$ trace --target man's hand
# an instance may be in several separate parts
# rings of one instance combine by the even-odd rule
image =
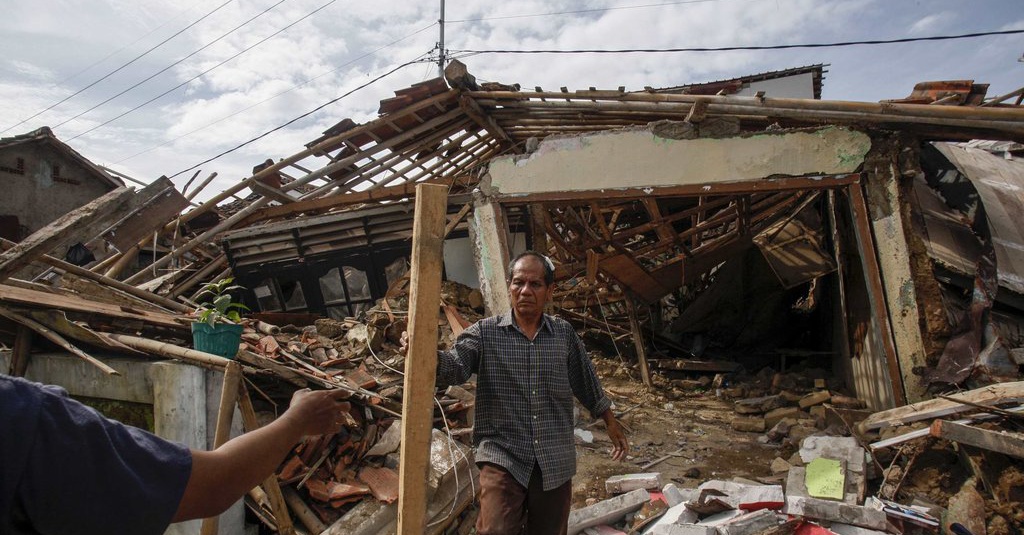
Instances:
[[[614,461],[624,461],[629,451],[629,444],[622,427],[615,417],[611,407],[601,415],[605,423],[608,435],[613,445],[611,456]]]
[[[303,435],[335,434],[340,431],[346,419],[342,415],[343,403],[351,394],[341,389],[323,390],[313,391],[307,388],[298,390],[294,393],[288,410],[280,417],[291,424]]]

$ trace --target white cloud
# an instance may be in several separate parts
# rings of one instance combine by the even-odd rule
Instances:
[[[927,35],[942,31],[949,29],[956,20],[956,16],[953,12],[945,11],[946,12],[932,13],[918,20],[910,26],[909,31],[910,35]]]

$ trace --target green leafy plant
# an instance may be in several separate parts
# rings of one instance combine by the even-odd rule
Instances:
[[[198,305],[196,311],[200,322],[206,323],[212,327],[219,321],[237,323],[241,321],[240,311],[246,311],[250,310],[244,304],[232,301],[231,291],[244,288],[241,286],[232,284],[234,280],[232,276],[223,279],[205,284],[197,295],[197,299],[207,297],[205,301]]]

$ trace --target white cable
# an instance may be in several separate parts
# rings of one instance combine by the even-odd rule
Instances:
[[[454,448],[454,440],[443,408],[438,398],[434,395],[433,399],[440,411],[445,430],[446,437],[448,441],[449,454],[449,458],[454,461],[453,467],[455,478],[455,486],[456,490],[452,500],[452,506],[445,518],[453,514],[458,501],[459,491],[458,461],[455,458],[454,451],[458,451],[467,464],[467,469],[471,476],[472,472],[469,458],[461,448]],[[388,365],[381,360],[372,349],[371,344],[367,343],[367,348],[370,352],[372,357],[382,366],[399,375],[404,377],[404,372],[398,370]],[[473,497],[476,493],[475,484],[472,477],[469,478]],[[432,523],[427,524],[427,528],[439,523],[444,519],[440,519]]]

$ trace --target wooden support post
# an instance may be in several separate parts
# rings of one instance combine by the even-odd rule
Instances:
[[[644,342],[643,333],[637,315],[636,306],[632,297],[627,295],[624,301],[629,319],[633,339],[643,383],[648,387],[652,387],[653,384],[646,356],[646,350]]]
[[[18,377],[24,377],[28,367],[33,339],[34,331],[24,325],[20,324],[18,326],[11,358],[9,374]]]
[[[859,250],[873,314],[879,331],[879,335],[886,358],[893,399],[896,406],[906,405],[907,401],[894,340],[877,258],[868,211],[861,184],[857,183],[847,187]]]
[[[278,533],[282,535],[295,535],[295,529],[285,500],[278,482],[276,474],[271,474],[262,485],[270,503],[278,529]],[[239,383],[238,405],[243,424],[243,429],[247,432],[254,431],[260,427],[252,402],[244,383]]]
[[[223,377],[223,382],[214,439],[213,449],[217,449],[228,441],[234,412],[240,392],[241,367],[236,361],[229,361],[226,365]],[[219,517],[211,517],[203,519],[200,532],[201,535],[217,535],[219,526]]]
[[[447,203],[447,188],[435,185],[418,185],[416,195],[411,262],[409,321],[410,340],[405,369],[401,448],[398,526],[398,535],[418,535],[424,533],[426,518],[426,481],[428,472],[437,356],[437,325],[439,313],[443,236]]]
[[[9,250],[0,255],[0,282],[9,278],[36,259],[52,250],[72,237],[78,235],[82,226],[87,226],[100,221],[109,221],[113,219],[112,210],[132,195],[132,191],[123,187],[112,191],[61,217],[37,231]]]

